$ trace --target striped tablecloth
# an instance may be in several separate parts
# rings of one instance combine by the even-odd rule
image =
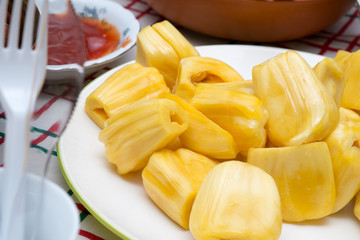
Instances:
[[[271,46],[286,48],[305,51],[331,57],[335,56],[336,52],[340,49],[351,51],[355,51],[359,49],[360,28],[360,21],[357,15],[357,10],[354,6],[347,14],[343,16],[340,20],[330,27],[309,37],[290,41],[267,44]],[[50,167],[47,175],[49,179],[53,181],[65,189],[75,202],[79,211],[79,216],[81,223],[77,240],[83,240],[87,239],[96,240],[104,239],[111,240],[121,239],[115,235],[99,223],[85,208],[76,198],[71,190],[68,186],[63,177],[57,159],[57,154],[54,150],[50,163]],[[40,120],[32,123],[30,159],[36,159],[32,161],[33,172],[40,172],[42,164],[41,159],[44,159],[45,154],[48,150],[48,142],[55,137],[52,133],[53,124],[45,126]],[[164,19],[141,0],[114,0],[132,12],[140,22],[141,28]],[[236,41],[232,41],[210,37],[182,28],[178,28],[183,34],[194,46],[214,44],[243,44],[242,42]],[[36,109],[41,115],[55,110],[61,105],[62,97],[49,95],[42,97],[41,101],[38,101]],[[135,58],[136,48],[133,48],[116,62],[93,74],[86,80],[90,81],[100,74],[118,65]],[[3,144],[5,140],[4,127],[6,120],[6,116],[0,105],[0,157],[3,150]]]

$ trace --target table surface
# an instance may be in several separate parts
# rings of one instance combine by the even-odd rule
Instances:
[[[337,51],[341,49],[354,52],[359,49],[360,27],[360,22],[357,15],[358,11],[355,5],[352,9],[333,25],[311,36],[291,41],[273,43],[269,44],[249,43],[220,39],[211,37],[188,30],[180,27],[178,28],[187,39],[195,46],[217,44],[251,44],[272,46],[304,51],[318,54],[330,57],[334,57]],[[47,176],[50,180],[56,183],[60,186],[69,194],[76,204],[79,212],[80,224],[80,229],[78,235],[77,240],[82,240],[86,239],[97,240],[103,239],[110,240],[120,239],[106,228],[94,218],[76,198],[64,179],[61,172],[55,151],[52,155]],[[124,7],[132,12],[139,21],[142,28],[164,19],[142,0],[112,0],[119,3]],[[32,128],[31,136],[32,142],[30,154],[30,158],[38,159],[44,158],[44,154],[48,149],[47,140],[53,137],[51,134],[51,126],[41,126],[41,124],[35,122],[36,127]],[[116,66],[135,59],[136,47],[134,47],[121,58],[88,77],[89,82],[100,74]],[[5,130],[6,116],[0,105],[0,157],[2,154],[5,138],[4,128]],[[36,109],[42,109],[47,105],[47,111],[52,108],[56,108],[56,100],[50,98],[48,102],[41,101],[37,103]],[[38,171],[35,165],[34,172]],[[52,102],[51,106],[48,105],[51,100]],[[0,158],[0,167],[2,162]]]

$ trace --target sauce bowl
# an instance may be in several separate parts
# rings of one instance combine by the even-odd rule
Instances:
[[[100,20],[101,23],[108,23],[113,26],[116,27],[120,35],[120,39],[119,43],[114,51],[96,59],[85,61],[84,65],[85,71],[85,76],[88,75],[107,64],[119,58],[136,44],[137,35],[140,29],[140,24],[133,14],[128,10],[121,6],[121,4],[108,0],[71,0],[72,5],[76,14],[81,18],[84,17]],[[47,78],[57,78],[58,74],[69,72],[73,68],[73,64],[64,64],[60,65],[47,65]],[[50,3],[49,13],[51,13],[51,0]]]

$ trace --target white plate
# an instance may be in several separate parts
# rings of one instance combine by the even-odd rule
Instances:
[[[114,167],[107,162],[104,153],[104,147],[98,140],[98,134],[100,130],[87,116],[83,110],[86,97],[111,74],[123,66],[119,66],[96,79],[82,91],[74,114],[59,142],[58,149],[59,158],[65,178],[78,198],[97,219],[116,234],[124,238],[143,240],[153,239],[158,240],[182,240],[193,239],[190,233],[180,228],[156,207],[147,196],[142,186],[140,173],[136,173],[123,177],[117,174]],[[281,240],[318,240],[322,239],[331,240],[345,239],[350,240],[360,240],[360,224],[352,214],[352,207],[350,203],[346,208],[337,214],[320,220],[307,222],[299,224],[283,224]],[[233,67],[246,79],[251,79],[251,67],[286,50],[282,49],[266,47],[241,45],[217,45],[213,46],[203,46],[198,48],[201,55],[213,57],[224,61]],[[301,52],[300,53],[312,67],[323,58],[322,56]]]

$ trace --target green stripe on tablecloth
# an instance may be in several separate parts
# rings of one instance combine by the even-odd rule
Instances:
[[[55,137],[59,136],[55,133],[42,129],[34,127],[32,127],[31,130],[31,132],[38,132],[42,134],[44,134],[51,137]]]
[[[72,196],[73,195],[73,191],[71,189],[67,192],[69,196]]]
[[[80,222],[82,222],[89,214],[90,216],[90,213],[85,207],[85,210],[80,213]]]
[[[43,153],[48,153],[49,150],[43,147],[39,146],[40,145],[31,144],[31,147],[34,148],[41,150]],[[53,151],[51,155],[58,157],[57,156],[57,152],[55,151]]]
[[[344,16],[349,17],[351,18],[352,17],[358,18],[358,16],[357,15],[349,14],[349,13]]]

